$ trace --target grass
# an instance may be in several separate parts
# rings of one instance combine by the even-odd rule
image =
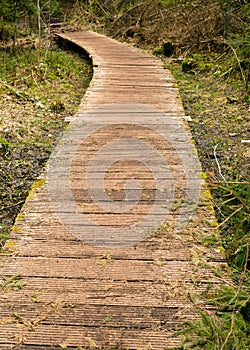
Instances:
[[[204,170],[208,176],[221,232],[229,263],[239,272],[243,272],[250,236],[250,197],[249,164],[250,151],[249,144],[240,141],[250,139],[249,127],[249,107],[248,96],[245,92],[239,73],[229,77],[218,78],[218,72],[226,71],[230,62],[219,53],[202,52],[194,54],[189,60],[185,58],[185,62],[193,62],[187,71],[186,66],[175,61],[168,61],[167,66],[174,74],[178,82],[186,114],[191,116],[192,120],[190,127],[197,147],[200,160]]]
[[[4,290],[10,289],[15,290],[19,290],[23,288],[24,284],[21,280],[21,276],[19,275],[15,275],[7,278],[4,278],[2,282],[0,284],[0,289],[6,289]]]
[[[91,79],[92,69],[88,61],[79,54],[59,49],[55,42],[46,42],[38,49],[27,40],[27,45],[14,47],[0,47],[0,111],[0,189],[1,194],[0,203],[0,247],[4,243],[14,219],[24,201],[33,182],[37,178],[66,125],[65,118],[73,115]]]
[[[211,52],[206,51],[196,53],[182,61],[165,59],[166,66],[171,70],[178,82],[186,114],[191,116],[192,120],[190,127],[197,147],[200,160],[208,178],[227,260],[231,267],[234,286],[226,287],[212,294],[208,292],[204,294],[204,298],[212,307],[211,311],[200,310],[201,317],[200,321],[189,323],[184,332],[186,336],[183,345],[183,349],[240,350],[246,350],[250,348],[250,258],[249,250],[250,246],[250,201],[249,163],[250,152],[249,145],[240,140],[250,140],[249,127],[249,97],[245,84],[238,69],[228,69],[232,63],[233,57],[220,52]]]
[[[212,294],[206,294],[205,297],[207,301],[211,306],[210,311],[199,310],[201,318],[195,322],[189,322],[187,327],[178,333],[185,334],[182,349],[186,349],[229,350],[248,350],[250,345],[250,339],[249,334],[250,330],[249,317],[249,293],[241,288],[236,289],[232,286],[228,286]]]
[[[247,180],[249,172],[249,144],[240,141],[249,139],[249,102],[239,75],[225,78],[217,75],[227,70],[227,67],[230,63],[226,59],[219,62],[220,53],[211,53],[203,52],[180,63],[174,62],[168,63],[167,66],[173,73],[178,82],[186,114],[191,116],[192,120],[190,124],[191,130],[197,146],[199,155],[204,169],[209,176],[216,179],[221,179],[215,159],[215,153],[222,168],[222,174],[228,181],[237,180]],[[188,61],[190,63],[189,68],[184,68]]]
[[[221,182],[211,183],[216,198],[216,206],[218,215],[220,222],[219,226],[222,228],[223,236],[223,242],[226,249],[228,261],[236,270],[236,272],[242,272],[250,267],[249,257],[250,257],[249,251],[250,237],[250,183],[246,181],[247,182],[233,182],[229,183]]]

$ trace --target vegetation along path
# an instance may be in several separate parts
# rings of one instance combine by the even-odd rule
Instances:
[[[206,189],[199,164],[175,81],[158,59],[131,46],[89,31],[59,34],[62,41],[68,41],[84,48],[92,56],[94,69],[93,79],[76,115],[52,155],[44,172],[34,184],[1,254],[0,274],[1,278],[0,349],[123,349],[181,349],[182,337],[177,331],[184,327],[184,322],[194,320],[202,309],[214,312],[211,305],[207,305],[202,293],[230,282],[215,228],[215,220],[209,194]]]

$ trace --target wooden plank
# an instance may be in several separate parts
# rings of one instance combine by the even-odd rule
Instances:
[[[81,258],[88,257],[105,258],[105,257],[122,260],[153,260],[157,261],[172,260],[181,260],[183,261],[191,259],[195,252],[193,252],[193,239],[187,239],[183,242],[170,237],[162,243],[159,242],[159,238],[157,239],[141,243],[136,246],[111,249],[107,249],[88,245],[83,242],[75,240],[59,240],[51,239],[49,240],[39,239],[38,234],[33,240],[19,239],[15,240],[13,239],[9,241],[2,253],[2,255],[7,254],[14,250],[18,252],[18,256],[35,257],[43,256],[52,257]],[[220,250],[215,248],[205,249],[207,250],[197,248],[197,254],[209,261],[226,261],[221,255]]]
[[[77,347],[83,346],[85,348],[90,344],[96,344],[95,348],[99,349],[122,348],[129,348],[130,350],[147,349],[152,343],[153,349],[159,350],[166,349],[173,347],[177,350],[180,345],[181,337],[173,337],[173,333],[159,330],[143,331],[145,330],[130,330],[125,328],[115,329],[111,329],[103,327],[99,328],[93,327],[83,327],[44,325],[38,325],[29,331],[25,326],[13,325],[7,327],[3,325],[0,329],[0,345],[3,339],[4,341],[10,344],[15,344],[12,338],[19,337],[23,344],[32,346],[41,345],[46,346],[50,345],[60,347],[60,344]],[[168,338],[172,333],[172,336],[169,340]]]
[[[32,266],[30,263],[30,259],[26,257],[6,257],[0,267],[0,275],[14,275],[17,271],[22,276],[57,277],[64,276],[70,278],[100,279],[111,280],[123,280],[146,281],[153,281],[157,275],[157,279],[168,281],[190,281],[194,279],[201,281],[205,279],[211,279],[212,282],[217,279],[212,272],[207,268],[202,268],[198,269],[184,261],[164,261],[161,266],[151,261],[112,260],[108,261],[103,267],[100,263],[99,259],[91,259],[87,258],[83,259],[57,258],[37,257],[32,259]],[[214,264],[210,263],[212,269]]]
[[[64,147],[53,166],[55,185],[51,187],[52,174],[45,171],[42,177],[44,184],[32,191],[15,223],[10,238],[0,256],[0,282],[2,286],[0,297],[0,349],[74,349],[78,348],[107,350],[114,349],[146,350],[181,349],[181,337],[175,335],[175,330],[183,328],[183,322],[199,317],[189,297],[195,293],[198,306],[209,309],[200,295],[209,288],[213,290],[229,280],[228,276],[218,277],[213,270],[223,268],[224,260],[218,248],[200,246],[200,234],[214,235],[214,230],[208,225],[214,218],[207,201],[201,201],[196,214],[192,205],[183,213],[176,208],[167,216],[169,203],[168,192],[171,186],[176,200],[189,195],[194,199],[197,193],[197,179],[201,170],[199,165],[190,162],[193,158],[197,159],[186,122],[182,120],[184,113],[178,90],[172,85],[176,82],[168,70],[163,69],[159,60],[145,52],[95,33],[83,31],[62,34],[61,36],[88,50],[94,61],[94,77],[77,113],[76,121],[79,127],[72,137],[63,139]],[[116,146],[111,147],[98,158],[94,169],[87,169],[90,161],[99,149],[114,139],[124,139],[129,138],[141,140],[160,152],[168,167],[163,168],[159,166],[158,158],[145,147],[141,147],[151,166],[158,166],[158,175],[150,174],[145,157],[141,163],[128,161],[112,164],[112,155],[120,158],[138,154],[136,147],[118,150]],[[142,183],[141,200],[137,203],[135,195],[140,188],[134,182],[128,186],[128,194],[135,197],[128,203],[133,206],[125,213],[105,211],[105,204],[112,202],[119,206],[124,202],[124,186],[129,178],[135,178]],[[173,228],[177,220],[190,221],[185,231],[177,233]],[[156,197],[156,180],[167,184],[167,190]],[[139,222],[146,217],[146,223],[132,232],[124,226]],[[86,170],[94,183],[92,197],[87,185]],[[120,246],[114,246],[113,232],[119,232]],[[104,188],[100,185],[104,170],[106,171]],[[107,191],[109,197],[103,198],[100,194],[101,190]],[[99,132],[90,131],[91,124],[97,128]],[[159,210],[150,211],[152,204]],[[97,195],[97,201],[93,202],[93,195]],[[164,225],[159,228],[162,216]],[[68,183],[63,182],[58,186],[65,177]],[[58,193],[51,194],[56,187]],[[79,145],[78,150],[71,148]],[[192,164],[186,167],[182,163]],[[193,214],[193,221],[188,219]]]
[[[178,310],[174,307],[152,307],[138,306],[116,305],[92,305],[68,303],[58,299],[57,303],[46,304],[42,303],[23,303],[15,306],[5,303],[1,311],[1,322],[14,322],[24,319],[32,321],[38,319],[40,320],[39,324],[47,325],[51,324],[55,325],[70,326],[82,326],[86,327],[92,324],[96,327],[105,327],[113,328],[126,327],[130,329],[142,329],[160,328],[168,330],[175,330],[176,321],[180,322],[184,322],[188,316],[190,321],[196,316],[189,305],[183,305],[183,308]],[[12,313],[11,320],[9,314]]]
[[[120,307],[122,306],[131,308],[136,307],[162,308],[175,309],[177,314],[182,314],[183,309],[185,314],[190,313],[193,315],[193,305],[190,300],[190,296],[194,291],[199,294],[205,291],[210,283],[210,280],[196,281],[194,285],[194,281],[169,281],[164,279],[156,281],[131,281],[123,280],[117,281],[113,280],[68,278],[64,276],[58,277],[25,277],[23,276],[20,281],[22,288],[16,290],[6,287],[4,294],[0,295],[0,299],[1,303],[4,307],[0,309],[0,318],[6,317],[4,310],[9,309],[11,318],[16,308],[25,308],[29,304],[32,309],[41,308],[48,311],[54,304],[58,304],[58,308],[67,307],[73,307],[77,305],[94,306],[109,306]],[[222,282],[218,279],[214,282],[216,286]],[[200,300],[200,305],[204,306],[204,301]],[[104,262],[100,260],[100,265]]]

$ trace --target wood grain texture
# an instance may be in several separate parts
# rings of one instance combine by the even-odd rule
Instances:
[[[59,34],[60,39],[75,43],[85,49],[93,59],[94,77],[75,117],[76,122],[85,116],[99,125],[104,127],[124,118],[131,121],[128,125],[116,126],[116,131],[107,128],[90,139],[86,139],[74,155],[70,176],[74,199],[93,224],[81,225],[73,216],[68,219],[69,223],[83,232],[90,230],[87,239],[91,241],[91,231],[98,236],[103,235],[103,244],[98,240],[99,245],[91,244],[75,236],[60,218],[59,212],[55,212],[47,187],[49,179],[47,169],[42,173],[40,183],[33,188],[17,219],[0,257],[0,304],[0,349],[38,350],[45,349],[148,349],[157,350],[181,348],[181,336],[176,336],[175,331],[182,328],[185,322],[197,318],[197,307],[210,308],[201,297],[208,287],[212,289],[230,281],[224,270],[225,260],[218,246],[202,245],[203,240],[214,236],[214,214],[210,201],[201,197],[195,213],[181,232],[175,232],[173,228],[174,222],[184,215],[179,211],[178,204],[188,187],[179,157],[188,162],[192,160],[191,137],[187,124],[181,118],[184,113],[178,90],[175,86],[175,81],[169,71],[163,68],[160,60],[136,48],[89,31]],[[134,211],[120,215],[101,209],[106,200],[100,201],[99,207],[94,203],[86,185],[85,168],[100,145],[104,145],[114,136],[124,138],[128,135],[146,141],[163,152],[164,158],[177,178],[173,180],[177,206],[168,216],[166,222],[135,244],[114,247],[105,245],[105,234],[109,235],[110,228],[118,227],[122,230],[134,220],[140,221],[155,201],[155,184],[149,171],[142,165],[125,161],[121,171],[118,163],[110,168],[105,179],[109,198],[119,204],[125,197],[123,185],[130,176],[140,180],[144,186],[142,199]],[[165,116],[160,118],[159,129],[170,128],[176,141],[180,143],[179,156],[174,153],[172,146],[154,133],[138,127],[147,113],[147,121],[153,125],[158,123],[158,112],[153,112],[154,107]],[[94,181],[100,181],[103,165],[108,167],[116,146],[105,152],[105,157],[96,163]],[[70,148],[65,146],[64,155],[58,157],[58,176],[65,171],[63,158],[72,157]],[[164,212],[164,190],[157,200],[159,212],[149,216],[149,223]],[[71,205],[70,200],[61,201],[59,196],[54,204],[60,207],[62,212],[66,212]],[[167,181],[169,174],[163,168],[159,172],[159,178]],[[133,195],[137,185],[130,184],[127,189],[127,196]],[[85,133],[84,125],[80,124],[78,136]],[[190,194],[196,190],[195,183],[189,186]],[[67,189],[62,187],[59,194],[67,196]],[[140,103],[151,107],[141,111]],[[201,169],[194,169],[193,176],[197,176]],[[152,165],[155,158],[149,154],[149,159]],[[97,194],[103,189],[96,185]],[[213,273],[216,269],[221,271],[221,275]],[[98,108],[104,106],[100,115]],[[121,150],[118,156],[124,157]],[[196,304],[192,301],[195,294]]]

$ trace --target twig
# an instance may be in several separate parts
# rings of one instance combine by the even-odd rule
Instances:
[[[228,333],[226,338],[220,349],[221,350],[223,350],[229,339],[233,331],[234,323],[234,313],[233,311],[231,321],[231,325],[229,333]]]
[[[249,184],[249,181],[227,181],[227,183],[228,185],[233,184],[239,184],[240,185],[245,184]],[[218,183],[213,183],[211,184],[210,182],[210,185],[214,185],[217,186],[215,185],[220,184],[220,181],[219,183],[217,182]]]
[[[24,202],[24,200],[23,200],[19,202],[10,206],[0,208],[0,211],[8,210],[20,205],[21,204],[25,203]]]
[[[144,16],[149,7],[155,0],[151,0],[147,3],[146,3],[144,8],[141,13],[139,18],[137,19],[136,26],[137,26],[141,27],[142,23],[143,16]]]
[[[250,244],[249,240],[246,244],[246,253],[244,267],[243,271],[240,277],[239,283],[237,284],[239,284],[239,288],[241,288],[248,269],[248,261],[249,257],[248,259],[249,253],[249,242]],[[250,297],[250,295],[248,298],[249,301]]]
[[[226,178],[224,177],[221,171],[221,168],[216,154],[216,150],[218,145],[217,143],[214,148],[214,157],[218,168],[219,174],[224,181],[227,182]]]
[[[234,197],[231,197],[230,198],[226,200],[220,204],[221,207],[225,205],[226,204],[227,204],[235,199]],[[229,195],[225,195],[225,197],[230,195],[231,196],[231,193],[227,194]]]
[[[223,190],[227,191],[237,199],[245,208],[248,212],[250,212],[250,208],[248,204],[235,192],[232,188],[222,185],[221,185],[218,183],[210,183],[210,187],[211,186],[223,189]],[[244,184],[248,184],[250,182],[241,182]],[[235,182],[230,182],[229,184],[227,181],[227,185],[233,183]],[[241,184],[240,182],[236,182],[236,184]]]
[[[228,43],[226,43],[231,49],[233,52],[237,61],[242,77],[244,84],[244,86],[247,90],[247,82],[242,66],[238,56],[236,52],[236,51],[233,46]]]
[[[96,1],[96,3],[101,9],[104,13],[104,14],[110,18],[111,16],[112,15],[108,12],[107,11],[101,4],[99,1]]]
[[[228,70],[220,75],[219,74],[219,78],[221,78],[229,73],[231,73],[231,72],[234,68],[235,67],[230,67]]]
[[[230,219],[236,214],[243,208],[243,204],[242,206],[238,208],[232,213],[222,222],[216,227],[216,229],[220,228],[222,226]]]
[[[246,258],[244,266],[244,269],[240,277],[239,284],[238,282],[238,287],[236,292],[232,299],[230,300],[229,304],[230,304],[238,297],[239,293],[242,289],[242,285],[247,272],[248,259],[249,249],[249,244],[247,241],[246,246]],[[246,303],[249,302],[250,298],[250,296],[249,296]]]
[[[12,94],[17,96],[19,98],[23,97],[23,94],[16,89],[12,86],[8,84],[8,83],[4,81],[0,81],[0,85],[2,85],[8,89]]]
[[[35,77],[34,72],[35,71],[31,70],[31,74],[33,79],[36,86],[39,87],[39,86]]]
[[[144,5],[143,1],[142,3],[137,4],[134,6],[130,8],[116,18],[116,19],[112,24],[112,28],[114,28],[119,20],[127,15],[135,9],[136,9]]]

